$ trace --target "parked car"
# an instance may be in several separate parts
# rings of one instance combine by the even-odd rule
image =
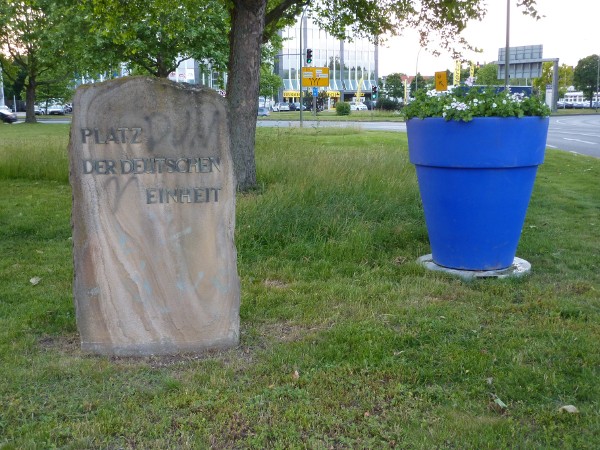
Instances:
[[[54,104],[47,107],[47,114],[50,115],[63,115],[65,114],[65,110],[63,105],[58,104]]]
[[[0,119],[2,122],[11,124],[17,121],[17,117],[16,113],[12,112],[12,110],[6,106],[0,106]]]
[[[291,104],[290,105],[290,110],[299,111],[300,111],[301,107],[303,111],[307,109],[305,105],[301,105],[300,102],[296,102]],[[293,108],[292,106],[293,104]]]
[[[367,106],[363,103],[359,103],[361,102],[357,103],[351,103],[350,106],[351,111],[364,111],[368,110]]]
[[[259,107],[258,110],[258,116],[263,116],[265,117],[270,115],[269,109],[265,107]]]
[[[290,105],[286,102],[279,102],[281,103],[277,103],[277,111],[281,112],[282,111],[290,111]]]
[[[40,115],[44,114],[44,112],[42,108],[38,105],[34,105],[34,111],[35,115]]]

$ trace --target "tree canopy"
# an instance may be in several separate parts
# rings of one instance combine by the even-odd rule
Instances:
[[[397,73],[393,73],[388,75],[385,79],[384,94],[388,97],[396,99],[403,99],[405,90],[404,83],[402,78],[405,74]]]
[[[34,105],[36,97],[36,90],[39,85],[58,83],[65,84],[65,79],[72,71],[68,63],[68,54],[69,46],[65,46],[69,32],[68,24],[77,19],[65,20],[65,9],[62,3],[51,0],[22,0],[18,1],[7,0],[0,2],[0,52],[6,56],[0,59],[5,76],[12,81],[17,81],[20,75],[25,74],[24,85],[26,89],[26,122],[35,122]]]
[[[476,75],[476,84],[479,85],[493,86],[496,85],[503,85],[505,80],[499,80],[497,76],[498,65],[489,63],[482,66],[477,70]]]
[[[149,74],[159,77],[166,77],[184,60],[194,58],[201,63],[209,63],[218,70],[225,70],[228,54],[227,36],[229,29],[228,15],[224,3],[207,0],[179,0],[175,1],[157,0],[85,0],[80,2],[80,11],[94,39],[89,40],[85,49],[86,54],[97,59],[108,51],[117,62],[125,62]]]
[[[591,55],[580,60],[574,70],[573,78],[575,87],[583,92],[586,99],[589,99],[591,107],[594,94],[598,87],[598,78],[600,59],[600,55]]]

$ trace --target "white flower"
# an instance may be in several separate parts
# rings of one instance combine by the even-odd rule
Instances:
[[[504,104],[508,103],[507,102],[505,98],[502,102]]]
[[[442,117],[445,118],[447,114],[446,112],[443,112]]]
[[[496,102],[495,104],[494,102],[492,105],[493,108],[496,108],[497,106]]]

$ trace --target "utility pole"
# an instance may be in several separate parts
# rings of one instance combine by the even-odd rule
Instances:
[[[596,112],[598,112],[598,108],[600,101],[600,54],[598,55],[597,72],[597,76],[596,95],[596,104],[595,102],[596,108]]]
[[[3,79],[2,69],[0,66],[0,107],[5,106],[4,92]]]
[[[302,12],[300,23],[300,31],[299,35],[300,41],[300,55],[299,78],[299,88],[300,110],[300,128],[304,127],[303,126],[303,85],[302,87],[303,76],[302,71],[304,55],[303,47],[302,34],[302,29],[304,26],[304,17],[306,10],[306,5]]]
[[[509,38],[510,32],[510,0],[507,0],[507,10],[506,31],[506,35],[505,58],[505,89],[507,92],[509,85],[509,56],[510,42]]]

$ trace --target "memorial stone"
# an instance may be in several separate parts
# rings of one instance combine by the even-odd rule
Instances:
[[[225,100],[214,91],[155,78],[132,77],[79,87],[75,96],[69,148],[70,178],[73,191],[72,219],[74,264],[74,300],[82,351],[98,354],[134,356],[185,353],[235,346],[239,338],[239,287],[234,240],[235,216],[235,187]]]

